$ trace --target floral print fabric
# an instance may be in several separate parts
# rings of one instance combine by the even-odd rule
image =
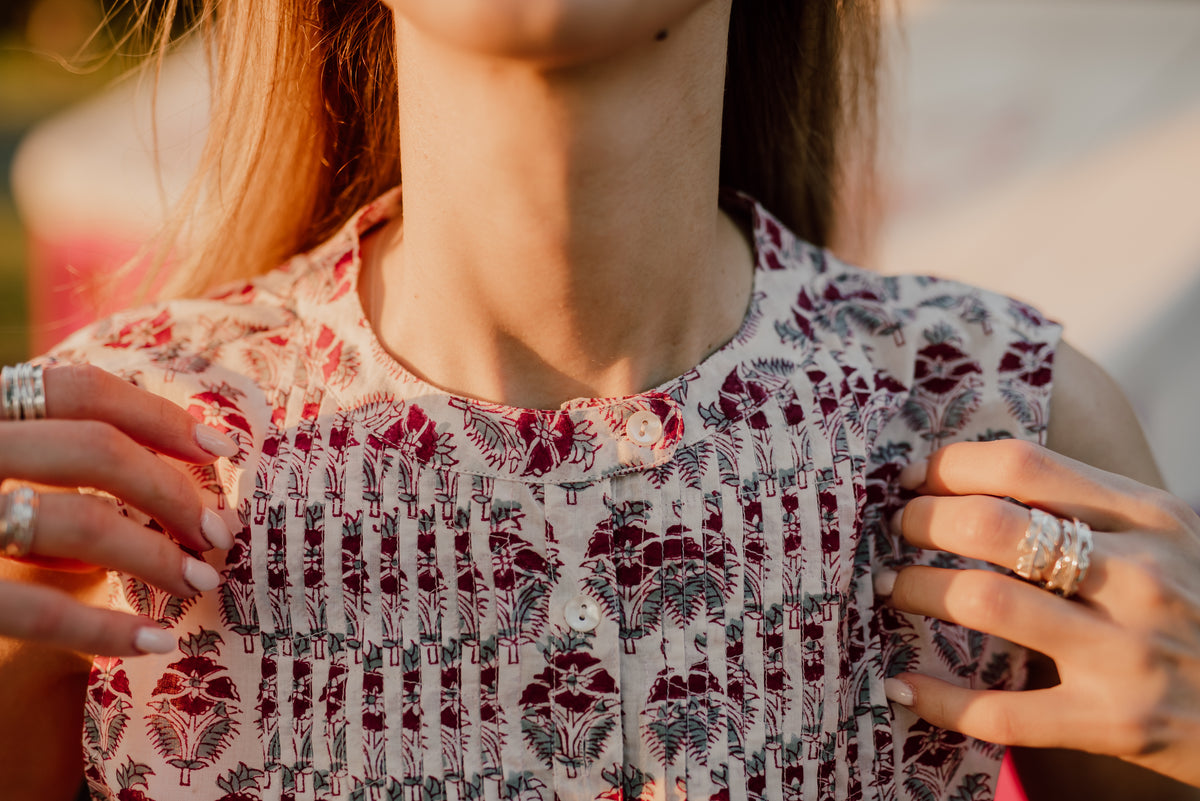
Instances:
[[[179,637],[176,654],[95,661],[86,702],[86,773],[94,799],[386,799],[390,801],[713,799],[989,799],[1002,749],[932,727],[885,700],[883,678],[902,670],[922,670],[977,687],[1020,688],[1025,664],[1020,649],[985,635],[891,611],[873,595],[871,573],[888,564],[973,565],[951,554],[918,552],[898,542],[884,523],[904,499],[895,482],[901,466],[954,439],[1044,438],[1057,327],[1020,303],[955,283],[863,273],[798,240],[759,206],[735,200],[751,217],[757,261],[753,300],[737,337],[684,376],[635,397],[575,400],[551,411],[517,409],[458,398],[413,378],[385,353],[366,322],[356,292],[359,240],[398,208],[397,192],[359,213],[331,242],[259,280],[210,297],[124,313],[75,336],[54,357],[99,364],[178,403],[241,443],[239,456],[191,473],[237,535],[232,551],[206,555],[225,577],[220,589],[193,600],[176,599],[127,576],[114,576],[113,605],[159,618]],[[661,437],[645,437],[647,413],[661,425]]]

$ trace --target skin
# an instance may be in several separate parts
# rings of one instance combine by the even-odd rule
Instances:
[[[533,35],[522,3],[499,25],[485,0],[460,5],[404,0],[396,5],[405,213],[366,254],[361,299],[383,343],[411,372],[459,394],[526,408],[554,408],[572,398],[620,396],[638,392],[685,372],[736,333],[749,301],[753,260],[748,242],[718,207],[721,106],[729,2],[610,3],[599,0],[532,4],[534,11],[558,10],[548,32]],[[579,46],[602,57],[576,56],[568,66],[546,67],[578,44],[583,30],[595,37]],[[491,49],[468,49],[461,43],[485,36],[464,23],[480,19]],[[622,29],[615,42],[594,33]],[[517,59],[504,55],[514,50],[531,55]]]
[[[552,408],[573,397],[622,395],[646,389],[685,371],[734,334],[748,302],[753,257],[743,234],[716,206],[724,47],[730,0],[461,0],[391,0],[397,18],[406,217],[368,241],[359,293],[380,339],[414,372],[457,393],[527,407]],[[1017,719],[991,701],[911,675],[917,712],[940,724],[1019,743],[1027,732],[1058,732],[1028,745],[1072,745],[1124,756],[1184,778],[1189,743],[1200,741],[1180,709],[1200,709],[1200,638],[1154,639],[1153,632],[1190,632],[1200,600],[1172,593],[1198,565],[1195,516],[1152,488],[1027,444],[973,444],[945,448],[910,480],[928,499],[908,505],[899,525],[914,543],[1002,561],[1011,554],[1023,523],[995,526],[993,496],[1010,495],[1090,519],[1102,536],[1092,582],[1099,594],[1081,606],[1011,579],[1000,587],[970,572],[941,577],[906,569],[896,578],[892,601],[898,608],[965,621],[1041,649],[1054,657],[1072,694]],[[13,638],[0,653],[0,707],[20,716],[22,727],[0,727],[0,776],[21,778],[5,786],[6,799],[71,799],[78,782],[81,697],[90,653],[133,655],[142,619],[80,604],[100,602],[96,573],[50,571],[0,559],[0,608],[22,608],[21,615],[0,615],[0,633]],[[144,450],[203,465],[219,455],[197,447],[195,421],[170,403],[83,367],[47,373],[51,422],[0,425],[0,474],[63,486],[101,486],[158,519],[173,540],[202,547],[200,498],[177,470]],[[1136,423],[1111,381],[1067,347],[1059,357],[1050,444],[1066,454],[1154,485],[1159,479]],[[116,511],[72,494],[48,503],[34,543],[37,555],[126,570],[180,595],[194,592],[183,579],[184,554],[169,538],[123,528]],[[1024,761],[1059,798],[1128,798],[1129,762],[1103,760],[1104,787],[1084,797],[1053,783],[1065,775],[1061,756],[1050,753],[1042,764]],[[1078,739],[1127,720],[1159,720],[1151,738]],[[1073,639],[1053,634],[1079,630],[1080,615],[1110,610],[1103,638]],[[1038,613],[1006,618],[978,599],[1011,596]],[[1113,662],[1113,644],[1142,643],[1144,659]],[[1183,797],[1159,785],[1145,798]],[[1141,582],[1103,581],[1123,570]],[[1146,716],[1146,698],[1168,701]],[[1055,721],[1080,722],[1075,731],[1052,726]],[[1144,617],[1113,617],[1131,607]],[[1116,718],[1095,718],[1111,706]]]

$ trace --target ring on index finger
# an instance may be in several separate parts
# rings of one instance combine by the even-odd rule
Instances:
[[[14,366],[6,366],[0,369],[0,411],[7,420],[18,420],[41,419],[46,417],[46,399],[43,370],[43,366],[27,363],[21,363]]]
[[[10,492],[0,494],[0,555],[11,558],[19,558],[28,555],[32,547],[33,536],[39,509],[39,497],[31,487],[22,486]]]

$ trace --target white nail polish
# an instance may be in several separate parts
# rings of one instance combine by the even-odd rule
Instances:
[[[892,595],[898,575],[896,571],[886,568],[881,570],[875,575],[873,580],[875,593],[878,597],[888,597]]]
[[[204,537],[214,548],[225,550],[232,548],[234,541],[232,534],[220,516],[210,509],[205,508],[202,513],[201,530]]]
[[[904,682],[894,678],[887,678],[884,683],[885,694],[888,699],[893,702],[907,707],[912,705],[915,699],[913,690],[911,686]]]
[[[220,576],[216,570],[204,562],[189,557],[185,559],[183,571],[185,580],[190,586],[199,592],[205,592],[216,588],[220,582]]]
[[[168,631],[163,629],[151,627],[143,627],[136,632],[134,643],[135,648],[145,654],[163,654],[173,652],[176,648],[176,638]]]
[[[207,452],[215,456],[227,458],[234,456],[240,451],[239,446],[229,437],[223,433],[206,425],[198,424],[194,430],[194,438],[197,444]]]

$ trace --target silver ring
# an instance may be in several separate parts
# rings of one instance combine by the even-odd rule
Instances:
[[[1068,598],[1074,595],[1086,577],[1091,563],[1091,557],[1094,547],[1094,535],[1090,527],[1082,521],[1076,519],[1072,521],[1076,535],[1072,554],[1073,570],[1068,580],[1058,591],[1063,597]]]
[[[1063,519],[1061,523],[1063,531],[1063,538],[1059,549],[1059,553],[1049,576],[1043,583],[1045,589],[1067,596],[1067,589],[1077,586],[1077,578],[1079,571],[1079,549],[1080,541],[1077,522]]]
[[[7,420],[19,420],[42,419],[46,417],[46,399],[44,383],[44,370],[42,366],[28,363],[21,363],[14,366],[4,366],[0,372],[0,409]]]
[[[1014,571],[1023,578],[1030,581],[1039,582],[1045,578],[1046,571],[1054,565],[1053,558],[1061,543],[1063,533],[1060,519],[1038,509],[1030,508],[1030,520],[1024,537],[1018,548],[1018,557]]]
[[[30,552],[39,508],[39,496],[31,487],[21,486],[11,492],[0,494],[0,551],[5,557],[14,558],[24,557]]]
[[[1089,525],[1077,519],[1062,519],[1037,509],[1030,509],[1030,520],[1023,538],[1018,548],[1018,558],[1014,571],[1023,578],[1065,598],[1075,595],[1088,573],[1094,548],[1094,534]]]

